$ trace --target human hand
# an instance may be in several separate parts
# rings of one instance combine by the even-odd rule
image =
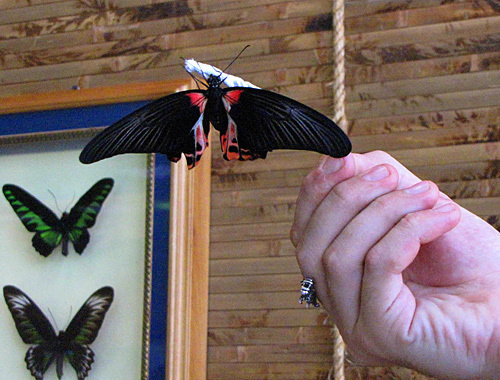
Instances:
[[[297,259],[304,277],[314,278],[319,299],[338,327],[355,362],[368,365],[403,365],[440,378],[500,378],[500,234],[486,222],[459,206],[438,190],[436,185],[428,181],[421,181],[393,158],[384,152],[372,152],[364,155],[353,154],[341,159],[323,158],[319,166],[308,175],[298,197],[294,224],[291,233],[292,242],[297,248]]]

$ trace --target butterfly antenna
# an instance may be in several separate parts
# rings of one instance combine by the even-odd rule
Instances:
[[[199,90],[200,88],[200,84],[201,84],[206,87],[208,87],[207,84],[206,84],[196,77],[190,72],[186,69],[184,65],[181,65],[184,69],[191,77],[195,82]],[[180,57],[181,59],[185,61],[186,60],[182,57]],[[205,76],[204,79],[206,80]]]
[[[70,305],[70,313],[69,313],[66,325],[66,329],[68,325],[69,326],[70,321],[71,323],[71,318],[73,314],[72,307],[72,305]]]
[[[56,320],[53,314],[50,309],[49,307],[48,310],[48,311],[54,324],[56,327],[56,331],[60,331]]]
[[[223,72],[227,71],[227,70],[241,55],[249,46],[250,48],[250,45],[246,45],[240,52],[229,64],[223,71]],[[222,73],[218,76],[220,77],[220,76]]]
[[[63,213],[63,210],[62,212],[57,201],[57,199],[54,193],[49,189],[48,190],[48,191],[51,195],[53,198],[54,199],[57,210],[61,213]]]
[[[76,194],[74,191],[72,199],[66,208],[65,211],[68,209],[70,205],[72,205],[76,198]]]

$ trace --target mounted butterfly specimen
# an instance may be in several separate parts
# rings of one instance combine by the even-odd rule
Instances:
[[[43,376],[52,363],[56,362],[56,372],[59,379],[63,377],[63,365],[65,358],[75,370],[79,380],[83,379],[88,376],[95,355],[89,346],[96,339],[104,318],[113,300],[113,287],[102,287],[91,295],[76,314],[65,331],[61,331],[57,334],[45,315],[29,296],[15,286],[5,286],[3,290],[5,300],[14,320],[18,332],[24,343],[32,345],[26,353],[25,360],[28,369],[37,380],[43,380]]]
[[[340,128],[326,116],[299,102],[279,94],[254,87],[244,87],[251,84],[236,77],[228,75],[213,66],[199,63],[193,60],[187,60],[186,65],[191,61],[205,69],[200,71],[206,83],[199,81],[205,88],[180,92],[163,97],[139,109],[113,124],[94,137],[85,147],[80,155],[80,162],[88,164],[123,153],[165,153],[170,161],[177,162],[184,153],[189,169],[196,166],[209,143],[210,123],[220,134],[221,149],[225,160],[254,160],[258,158],[266,158],[267,153],[275,149],[287,149],[310,150],[336,157],[346,156],[351,150],[351,144],[348,138]],[[243,86],[221,88],[221,84],[228,83],[228,77],[239,79]]]
[[[89,229],[95,224],[96,218],[106,198],[112,189],[114,182],[113,178],[104,178],[95,183],[78,201],[69,213],[63,212],[62,217],[58,218],[50,209],[21,187],[11,184],[4,184],[3,189],[3,194],[27,230],[35,233],[32,239],[33,246],[42,256],[46,257],[50,255],[56,246],[62,243],[62,254],[67,257],[69,240],[73,243],[74,248],[77,253],[82,254],[90,239]]]

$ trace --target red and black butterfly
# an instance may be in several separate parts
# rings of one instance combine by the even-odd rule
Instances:
[[[208,137],[211,123],[220,133],[220,139],[223,156],[226,160],[253,160],[259,158],[266,158],[267,153],[275,149],[286,149],[309,150],[336,157],[346,156],[351,150],[351,143],[342,130],[328,117],[297,101],[273,92],[256,88],[242,87],[220,88],[225,78],[221,78],[225,73],[218,75],[207,75],[205,89],[190,90],[176,93],[161,98],[139,109],[113,124],[94,137],[85,147],[80,155],[80,162],[91,163],[123,153],[165,153],[170,161],[177,162],[184,152],[189,169],[193,168],[199,161],[209,142]]]

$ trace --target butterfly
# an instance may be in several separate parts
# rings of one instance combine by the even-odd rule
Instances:
[[[170,161],[177,162],[184,153],[189,170],[196,166],[209,143],[210,123],[219,132],[223,158],[227,160],[254,160],[258,158],[266,158],[268,152],[277,149],[311,150],[335,157],[345,157],[351,150],[350,140],[338,126],[326,116],[295,100],[273,92],[253,87],[234,87],[220,88],[228,76],[222,71],[211,66],[203,64],[218,71],[203,77],[207,83],[201,82],[205,89],[189,90],[168,95],[144,106],[111,125],[97,135],[85,146],[80,155],[80,162],[88,164],[123,153],[165,153]]]
[[[61,331],[57,334],[48,319],[30,297],[17,287],[8,285],[3,288],[5,300],[14,320],[17,330],[24,343],[32,345],[28,350],[25,356],[25,361],[28,369],[37,380],[43,380],[43,375],[54,361],[56,362],[56,370],[59,380],[63,375],[63,363],[65,357],[76,372],[79,380],[84,379],[88,374],[94,361],[94,353],[89,346],[96,339],[104,318],[113,300],[113,288],[108,286],[100,288],[89,297],[73,318],[65,331]]]
[[[3,194],[27,230],[35,233],[32,239],[33,246],[42,256],[47,257],[62,241],[62,254],[67,257],[68,251],[68,241],[72,242],[76,252],[82,254],[90,239],[88,229],[94,225],[98,214],[104,201],[112,189],[114,182],[112,178],[104,178],[93,185],[78,201],[69,213],[64,212],[61,218],[57,217],[50,209],[22,188],[12,184],[4,184],[3,189]]]

